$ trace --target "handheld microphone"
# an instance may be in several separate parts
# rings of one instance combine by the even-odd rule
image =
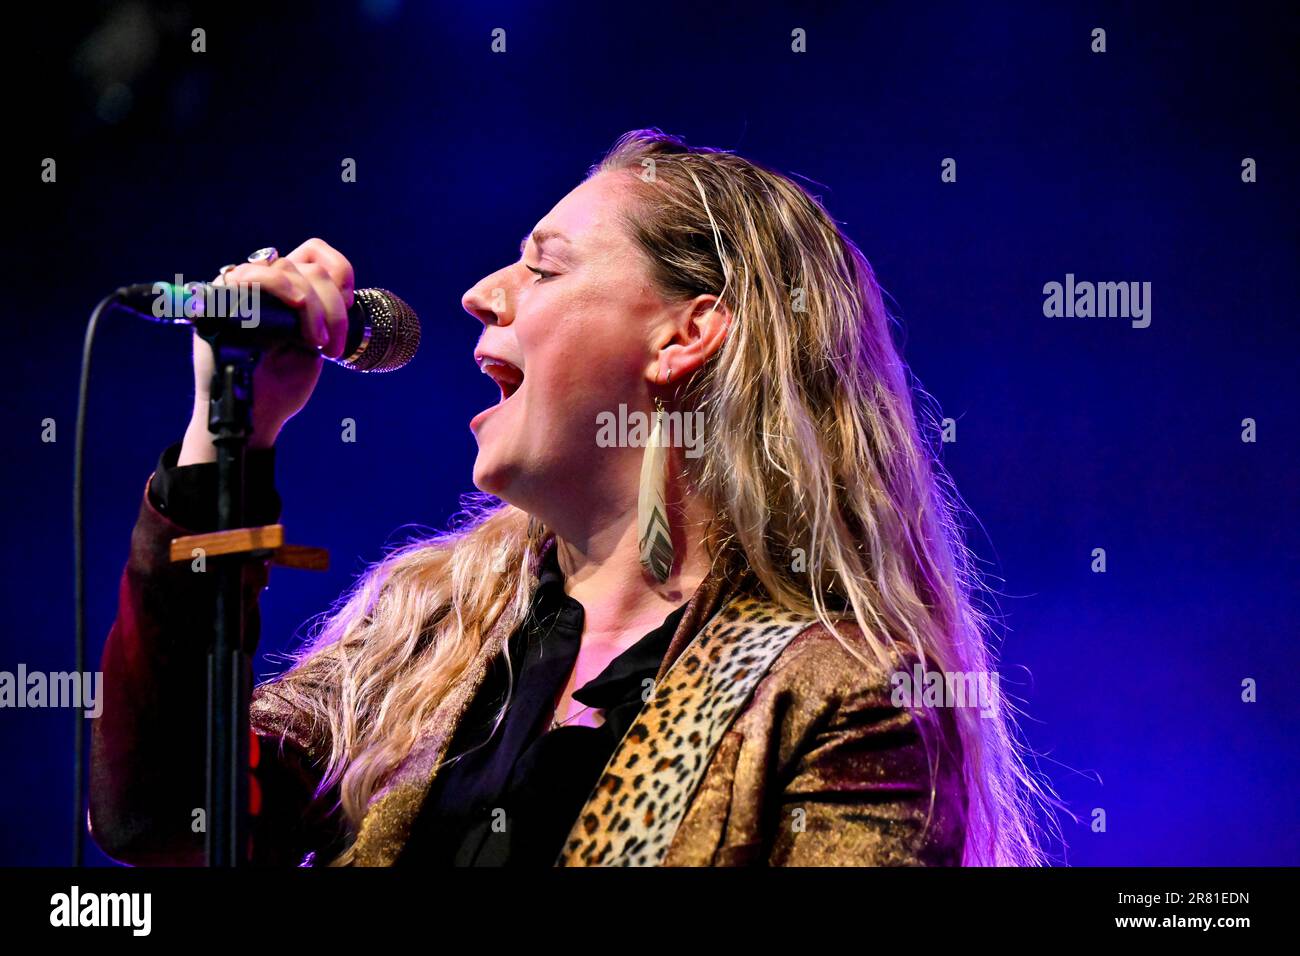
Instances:
[[[298,312],[271,296],[253,295],[248,286],[227,286],[193,282],[185,284],[160,282],[124,286],[116,291],[113,305],[138,317],[159,323],[192,325],[204,336],[217,332],[237,336],[254,345],[269,346],[286,340],[303,342]],[[405,301],[385,289],[357,289],[347,314],[348,332],[342,356],[327,360],[348,369],[365,372],[388,372],[404,366],[412,359],[420,344],[421,330],[417,315]]]

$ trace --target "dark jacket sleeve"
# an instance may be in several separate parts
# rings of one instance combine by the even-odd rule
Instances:
[[[809,735],[780,794],[780,816],[769,850],[768,866],[961,866],[966,824],[966,800],[960,761],[960,744],[951,709],[899,707],[893,703],[887,676],[836,697],[817,730]]]
[[[888,668],[876,663],[861,629],[846,621],[839,639],[819,622],[794,639],[756,687],[745,708],[721,742],[714,762],[719,770],[707,776],[691,808],[700,812],[678,834],[677,865],[800,867],[960,866],[966,835],[966,790],[962,775],[962,748],[952,708],[904,706],[894,700],[894,673],[912,673],[916,656],[897,646]]]
[[[170,562],[168,552],[171,538],[215,529],[215,464],[175,465],[180,442],[167,447],[146,483],[120,583],[118,610],[102,655],[104,704],[92,728],[88,824],[93,839],[110,858],[134,865],[202,865],[204,842],[208,658],[217,576],[197,569],[191,561]],[[255,767],[251,788],[253,862],[267,864],[293,864],[322,840],[322,821],[310,806],[319,778],[305,740],[286,738],[284,722],[258,720],[258,689],[250,722]],[[275,523],[282,507],[273,483],[273,449],[250,451],[246,468],[248,525]],[[259,640],[259,595],[268,584],[269,558],[247,562],[244,568],[245,649],[251,659]]]

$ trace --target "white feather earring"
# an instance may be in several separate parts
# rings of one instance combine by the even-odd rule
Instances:
[[[675,558],[666,506],[666,414],[661,400],[656,396],[656,411],[643,458],[638,497],[638,518],[640,562],[661,584],[667,580]],[[667,376],[671,379],[671,368]]]

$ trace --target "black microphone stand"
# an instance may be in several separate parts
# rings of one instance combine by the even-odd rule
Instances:
[[[276,565],[324,572],[329,566],[327,549],[285,544],[281,524],[247,528],[245,478],[246,450],[252,432],[253,374],[264,349],[272,347],[285,328],[297,328],[292,311],[262,315],[250,326],[218,309],[218,315],[199,315],[192,324],[196,333],[212,346],[215,369],[210,384],[208,425],[217,454],[217,531],[171,539],[169,554],[171,562],[189,560],[194,549],[201,549],[217,580],[213,635],[208,660],[208,700],[205,844],[206,861],[209,867],[238,867],[250,863],[249,789],[252,662],[247,648],[256,646],[258,634],[246,635],[244,572],[248,561],[269,559]],[[74,475],[74,528],[77,625],[76,656],[78,671],[84,670],[84,549],[82,545],[82,462],[90,376],[90,352],[100,315],[111,308],[158,321],[164,317],[141,303],[159,293],[158,286],[186,307],[193,290],[156,285],[123,287],[100,302],[89,320],[79,392]],[[83,731],[77,722],[74,775],[77,828],[74,837],[74,862],[81,866],[84,813],[82,785]],[[418,331],[405,337],[410,353],[418,342]],[[178,324],[168,311],[166,322]]]
[[[189,539],[195,542],[215,541],[218,552],[207,559],[216,563],[217,588],[213,642],[208,661],[208,741],[206,857],[208,867],[238,867],[250,863],[249,793],[252,662],[247,648],[256,646],[259,634],[246,634],[244,571],[248,561],[267,559],[281,566],[323,571],[329,567],[326,549],[284,544],[281,525],[246,528],[245,465],[248,441],[252,433],[253,373],[267,342],[237,322],[198,320],[196,332],[213,347],[214,371],[210,386],[209,427],[217,453],[217,533]],[[244,529],[239,541],[221,541],[221,533]]]
[[[246,551],[214,556],[217,590],[213,642],[208,661],[208,717],[206,854],[209,867],[235,867],[248,863],[249,834],[248,821],[249,724],[252,666],[246,647],[243,572],[246,562],[259,553]],[[245,461],[248,440],[252,431],[253,373],[260,356],[260,347],[240,342],[238,335],[219,328],[202,335],[212,346],[216,366],[210,387],[209,426],[217,452],[217,531],[245,527]]]

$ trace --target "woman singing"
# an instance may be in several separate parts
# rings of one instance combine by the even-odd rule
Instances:
[[[870,265],[817,201],[792,180],[740,157],[644,129],[629,133],[535,225],[516,260],[476,282],[461,303],[484,326],[474,359],[501,387],[501,400],[470,422],[479,446],[472,479],[486,498],[456,530],[396,549],[360,578],[282,675],[253,692],[252,861],[263,864],[480,866],[625,865],[1031,865],[1043,862],[1033,815],[1044,790],[1027,765],[997,680],[971,558],[960,537],[957,503],[915,417],[909,384]],[[212,578],[166,560],[169,539],[214,528],[213,451],[206,420],[212,350],[195,337],[196,412],[182,441],[165,450],[146,487],[104,660],[106,703],[93,733],[91,833],[113,858],[136,864],[202,862],[203,838],[192,822],[203,802],[206,630]],[[258,365],[249,470],[249,524],[273,523],[281,508],[271,477],[274,440],[312,394],[324,356],[340,356],[355,280],[346,258],[314,239],[284,257],[266,256],[225,273],[224,282],[251,282],[296,308],[318,352],[284,345]],[[269,574],[264,561],[247,572],[250,643],[257,640],[256,602]],[[966,679],[980,699],[950,693]]]

